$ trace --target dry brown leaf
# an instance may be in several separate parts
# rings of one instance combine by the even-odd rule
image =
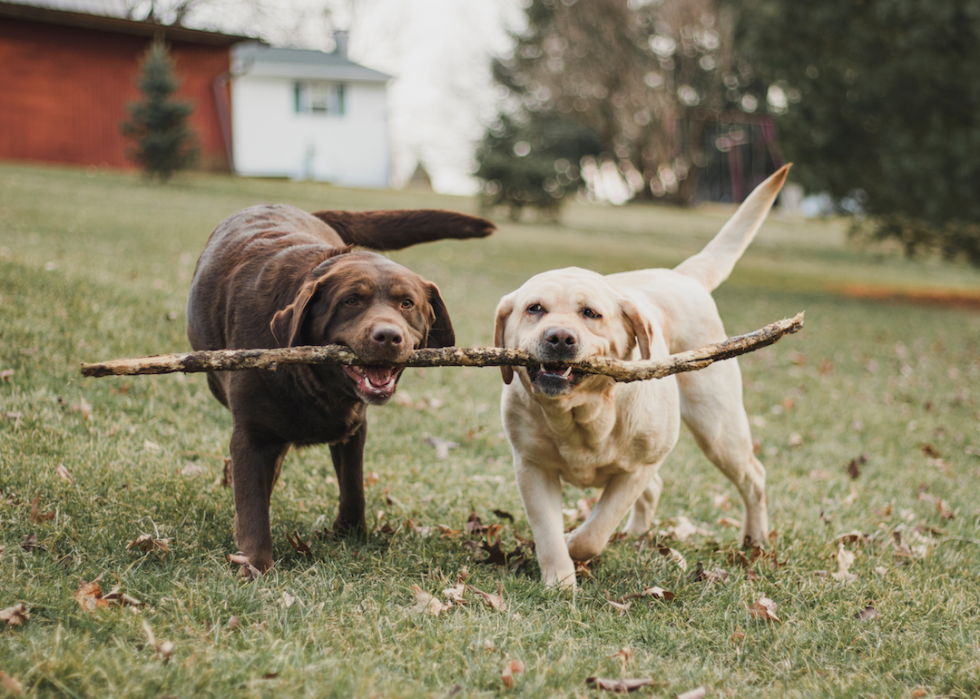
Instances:
[[[0,370],[0,380],[8,381],[15,373],[15,369],[8,369],[4,370]]]
[[[459,582],[452,587],[447,588],[442,591],[442,594],[452,603],[461,606],[466,604],[464,597],[466,586],[463,582]]]
[[[681,693],[676,696],[676,699],[704,699],[707,694],[706,687],[700,686]]]
[[[747,636],[745,632],[739,626],[735,630],[729,639],[730,643],[736,644],[744,640]]]
[[[849,495],[840,501],[840,504],[846,507],[850,507],[857,500],[859,496],[857,492],[854,488],[851,488]]]
[[[30,615],[26,607],[22,602],[18,604],[0,611],[0,621],[6,621],[9,626],[18,626],[23,625],[26,621],[30,619]]]
[[[229,458],[224,458],[224,462],[222,472],[221,486],[225,488],[231,487],[233,484],[233,475],[231,459]]]
[[[846,532],[835,537],[834,541],[838,543],[856,543],[862,545],[869,541],[868,535],[858,530],[851,530],[853,531]]]
[[[142,625],[148,640],[148,645],[154,649],[166,665],[169,661],[174,649],[174,644],[167,640],[158,643],[154,633],[148,622],[144,620]]]
[[[298,531],[290,535],[287,528],[285,532],[286,538],[292,549],[309,559],[313,559],[313,554],[309,546],[298,536]]]
[[[516,681],[515,675],[523,674],[526,671],[523,662],[519,660],[512,660],[507,662],[501,674],[501,678],[506,689],[514,688]]]
[[[440,523],[437,527],[439,530],[441,538],[454,539],[462,534],[462,530],[456,530]]]
[[[910,694],[910,699],[922,699],[929,695],[929,691],[924,688],[919,687],[913,690]]]
[[[412,584],[412,590],[416,598],[416,604],[411,610],[412,613],[417,614],[425,613],[434,616],[438,616],[441,612],[451,608],[452,605],[441,602],[438,598],[423,590],[418,585]]]
[[[843,540],[838,543],[837,551],[834,555],[838,566],[838,571],[832,574],[832,577],[840,582],[849,583],[853,582],[857,580],[857,575],[850,573],[849,570],[856,557],[855,553],[845,549]]]
[[[44,551],[44,547],[39,545],[36,533],[33,533],[28,535],[20,545],[22,549],[29,553],[34,551],[35,549],[40,548]]]
[[[254,566],[251,563],[247,557],[241,554],[228,554],[228,560],[233,563],[237,564],[241,566],[240,575],[244,577],[248,577],[253,580],[257,579],[261,576],[261,572]]]
[[[229,619],[227,623],[227,628],[230,630],[234,630],[238,628],[240,624],[239,616],[233,614]]]
[[[658,550],[660,554],[678,565],[682,571],[687,571],[687,565],[686,560],[682,554],[675,549],[663,546],[660,546]]]
[[[858,612],[854,615],[854,618],[864,621],[873,619],[879,616],[877,609],[872,606],[868,605],[862,610]]]
[[[699,560],[695,569],[689,577],[694,582],[701,582],[703,581],[715,583],[722,583],[726,582],[729,576],[729,572],[717,567],[710,570],[705,570]]]
[[[40,512],[39,506],[40,492],[33,499],[31,504],[30,521],[36,524],[53,519],[56,515],[57,511],[53,511],[44,513]]]
[[[423,441],[436,448],[436,458],[440,459],[444,459],[448,458],[449,450],[459,446],[457,443],[439,438],[431,435],[426,435]]]
[[[712,532],[696,525],[683,515],[679,515],[676,519],[676,525],[667,528],[665,532],[666,536],[671,537],[680,542],[685,542],[696,534],[710,536]]]
[[[498,593],[495,595],[484,592],[469,584],[468,588],[484,599],[492,609],[502,612],[507,612],[507,606],[503,597],[503,587],[502,582],[497,581]]]
[[[4,672],[0,670],[0,686],[7,692],[16,696],[22,696],[23,692],[22,684],[16,679],[8,675]]]
[[[92,407],[84,398],[81,398],[79,403],[70,405],[70,411],[79,413],[84,420],[88,420],[91,417]]]
[[[98,581],[103,577],[101,573],[95,580],[88,582],[82,580],[80,585],[74,594],[74,597],[84,611],[90,611],[102,607],[108,607],[109,603],[103,598],[101,588]]]
[[[748,608],[753,618],[768,620],[781,621],[776,614],[778,605],[773,601],[765,596],[761,596],[758,601]]]
[[[653,680],[649,678],[637,679],[622,679],[618,680],[595,677],[590,677],[586,679],[586,684],[603,690],[621,693],[631,692],[642,687],[655,684]]]
[[[642,592],[627,594],[616,601],[621,603],[627,600],[647,597],[651,597],[665,601],[669,601],[675,598],[675,593],[663,589],[657,586],[646,587]]]
[[[379,482],[381,478],[379,474],[375,471],[371,471],[364,475],[364,487],[369,487]]]
[[[157,539],[149,534],[144,534],[134,540],[127,543],[127,550],[138,550],[144,552],[158,551],[164,556],[168,551],[170,539]]]
[[[724,528],[741,528],[741,522],[735,519],[727,517],[721,517],[717,522],[718,525]]]
[[[283,590],[282,595],[283,603],[285,608],[288,609],[295,603],[295,598],[287,592]]]
[[[186,462],[181,471],[181,475],[188,477],[195,477],[203,474],[207,471],[201,465],[195,462]]]
[[[608,603],[621,615],[628,611],[633,603],[627,602],[623,603],[607,598]]]
[[[619,659],[621,666],[621,670],[625,672],[630,663],[634,660],[635,654],[634,650],[632,648],[624,647],[608,657],[612,659]]]
[[[514,515],[506,511],[499,509],[495,509],[491,511],[494,515],[502,519],[506,519],[513,523],[515,519]]]
[[[118,586],[112,589],[109,594],[105,595],[102,599],[109,605],[116,605],[130,608],[136,614],[140,613],[138,609],[144,603],[132,597],[121,592]]]
[[[55,470],[57,475],[69,483],[73,483],[73,477],[60,460]]]
[[[486,528],[479,517],[476,512],[471,512],[470,516],[469,516],[465,525],[465,529],[467,533],[472,534],[481,535],[486,532]]]

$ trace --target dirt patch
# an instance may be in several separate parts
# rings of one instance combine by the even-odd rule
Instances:
[[[847,296],[855,298],[880,300],[885,302],[908,303],[974,310],[980,311],[980,291],[951,289],[901,288],[855,284],[847,284],[834,289]]]

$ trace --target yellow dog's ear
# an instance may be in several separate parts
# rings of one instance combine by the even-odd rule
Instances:
[[[514,307],[513,294],[502,298],[498,305],[496,312],[494,336],[494,341],[495,347],[502,348],[506,348],[505,327]],[[509,384],[513,381],[514,372],[513,368],[509,366],[500,366],[501,372],[505,384]]]
[[[654,329],[652,323],[638,311],[634,304],[629,300],[625,298],[621,300],[621,306],[623,314],[627,321],[627,326],[631,327],[639,347],[642,360],[647,360],[651,358],[651,347],[653,340]]]

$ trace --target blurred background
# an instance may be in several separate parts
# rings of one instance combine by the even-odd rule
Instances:
[[[369,188],[412,187],[453,194],[479,194],[483,208],[503,207],[512,220],[530,214],[555,219],[567,197],[604,203],[657,202],[685,207],[706,202],[739,203],[757,183],[788,160],[796,163],[782,205],[804,215],[852,214],[851,236],[890,244],[910,255],[927,251],[980,265],[980,77],[980,3],[966,0],[795,3],[790,0],[497,0],[52,0],[0,0],[0,89],[0,160],[62,163],[100,168],[153,168],[141,151],[139,118],[184,124],[184,137],[163,147],[166,176],[186,167]],[[150,65],[148,47],[159,42],[162,77],[172,82],[148,113],[134,117],[133,105],[150,93],[137,83]],[[167,148],[185,151],[168,161]]]

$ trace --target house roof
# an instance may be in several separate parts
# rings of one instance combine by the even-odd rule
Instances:
[[[124,0],[19,0],[15,2],[0,0],[0,18],[30,20],[52,24],[152,37],[161,35],[167,40],[221,46],[228,46],[245,41],[255,42],[254,37],[249,37],[125,19],[126,8]]]
[[[328,53],[316,50],[283,48],[272,48],[256,42],[240,44],[232,48],[232,64],[234,73],[255,76],[341,80],[359,82],[387,83],[393,76],[371,69],[351,61],[341,52]]]

